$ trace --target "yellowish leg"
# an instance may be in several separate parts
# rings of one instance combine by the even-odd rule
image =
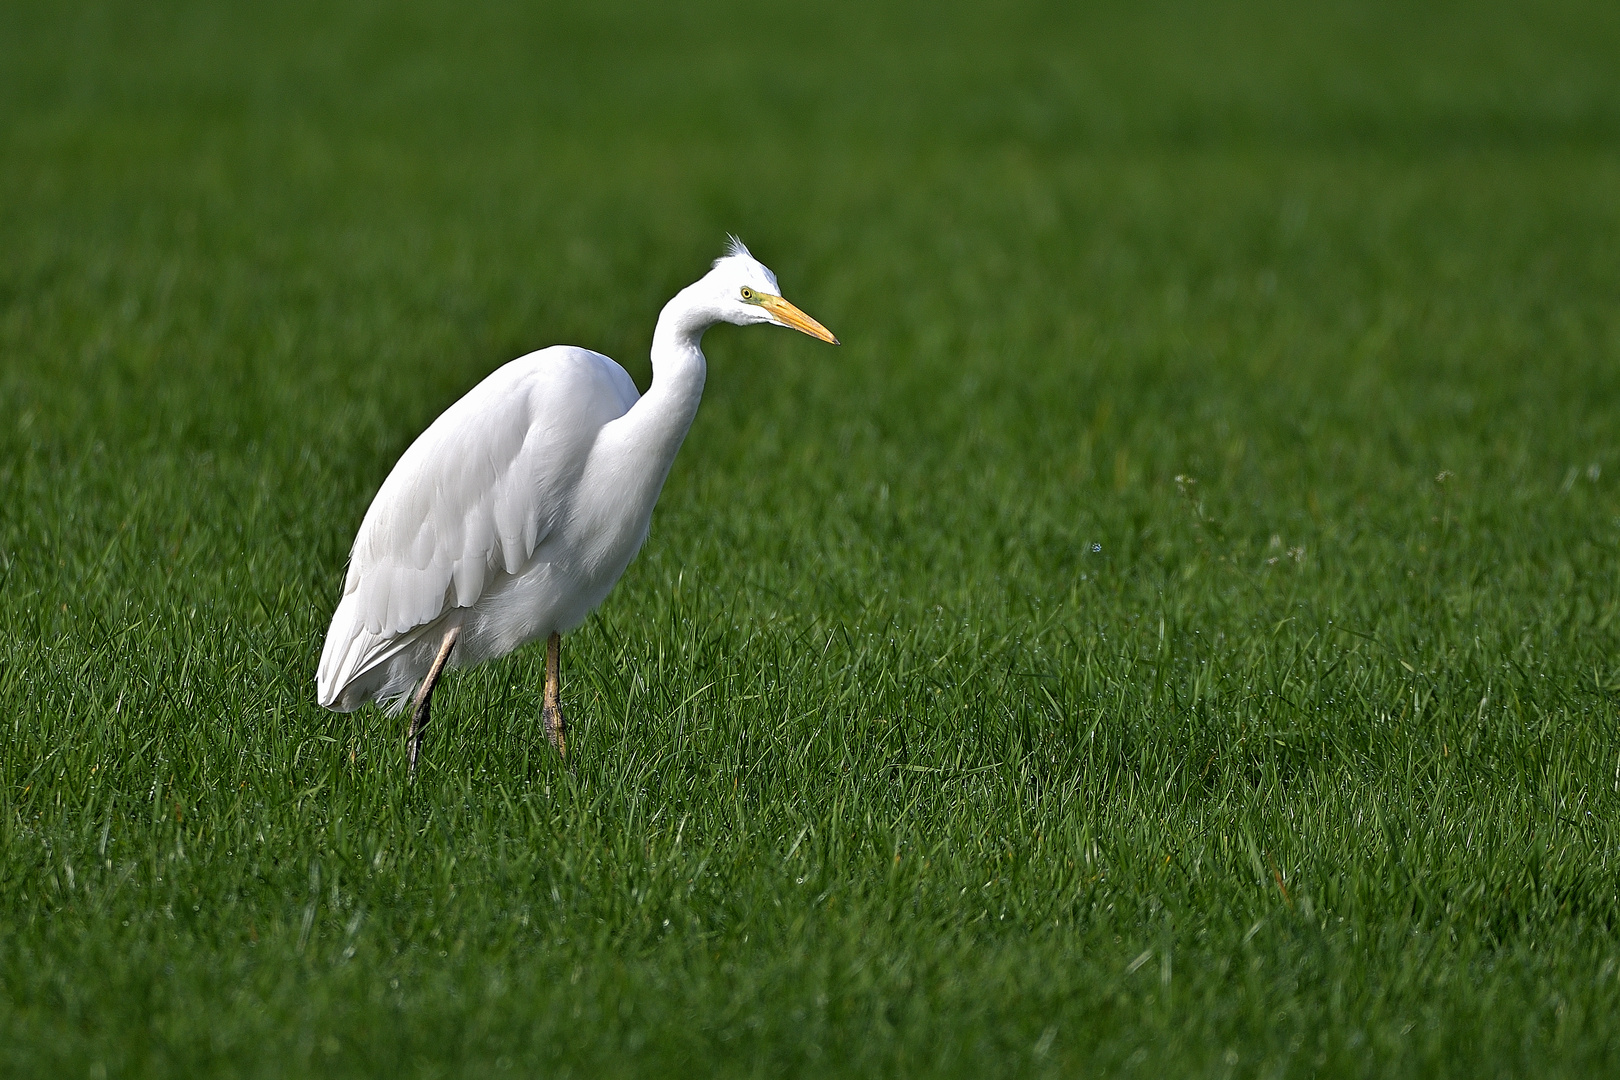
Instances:
[[[566,759],[566,725],[560,706],[560,634],[552,633],[547,642],[543,708],[543,721],[547,736],[562,757]]]
[[[454,627],[447,632],[434,662],[419,688],[414,700],[410,725],[408,731],[410,776],[414,780],[420,746],[424,731],[430,719],[430,703],[433,690],[449,658],[460,633],[460,627]]]

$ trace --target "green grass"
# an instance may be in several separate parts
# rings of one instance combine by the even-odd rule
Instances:
[[[1571,1076],[1620,1072],[1620,67],[1620,6],[1592,4],[985,6],[590,6],[33,4],[0,6],[0,1070],[14,1076],[898,1075]],[[540,652],[527,651],[444,684],[418,784],[406,784],[400,722],[318,709],[312,673],[354,528],[393,460],[439,410],[509,357],[558,340],[602,348],[645,383],[656,310],[715,254],[737,230],[844,348],[766,330],[712,332],[708,392],[637,563],[563,653],[576,756],[562,769],[539,733]]]

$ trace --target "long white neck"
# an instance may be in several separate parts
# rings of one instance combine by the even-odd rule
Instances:
[[[646,485],[645,496],[655,501],[674,459],[696,415],[706,376],[706,362],[700,346],[703,332],[717,320],[708,306],[695,299],[695,285],[676,295],[663,309],[654,332],[651,350],[653,377],[651,386],[626,415],[627,452],[636,459],[633,471],[637,485]]]

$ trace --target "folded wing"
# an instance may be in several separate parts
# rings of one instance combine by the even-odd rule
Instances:
[[[319,700],[324,707],[356,708],[364,699],[339,702],[346,687],[414,641],[421,630],[456,608],[473,607],[498,574],[518,574],[569,508],[570,498],[601,427],[624,414],[638,397],[633,382],[617,363],[589,350],[559,346],[525,356],[496,371],[442,414],[401,457],[371,503],[353,545],[343,595],[328,633],[317,678]]]

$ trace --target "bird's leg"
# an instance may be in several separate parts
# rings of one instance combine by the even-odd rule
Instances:
[[[565,739],[566,725],[560,706],[560,634],[552,633],[547,642],[544,693],[542,717],[547,736],[562,757],[566,758],[566,744]]]
[[[433,690],[444,669],[459,636],[460,627],[453,627],[445,635],[436,658],[419,688],[414,700],[410,725],[408,731],[410,776],[414,780],[421,740],[430,718],[430,703]]]

